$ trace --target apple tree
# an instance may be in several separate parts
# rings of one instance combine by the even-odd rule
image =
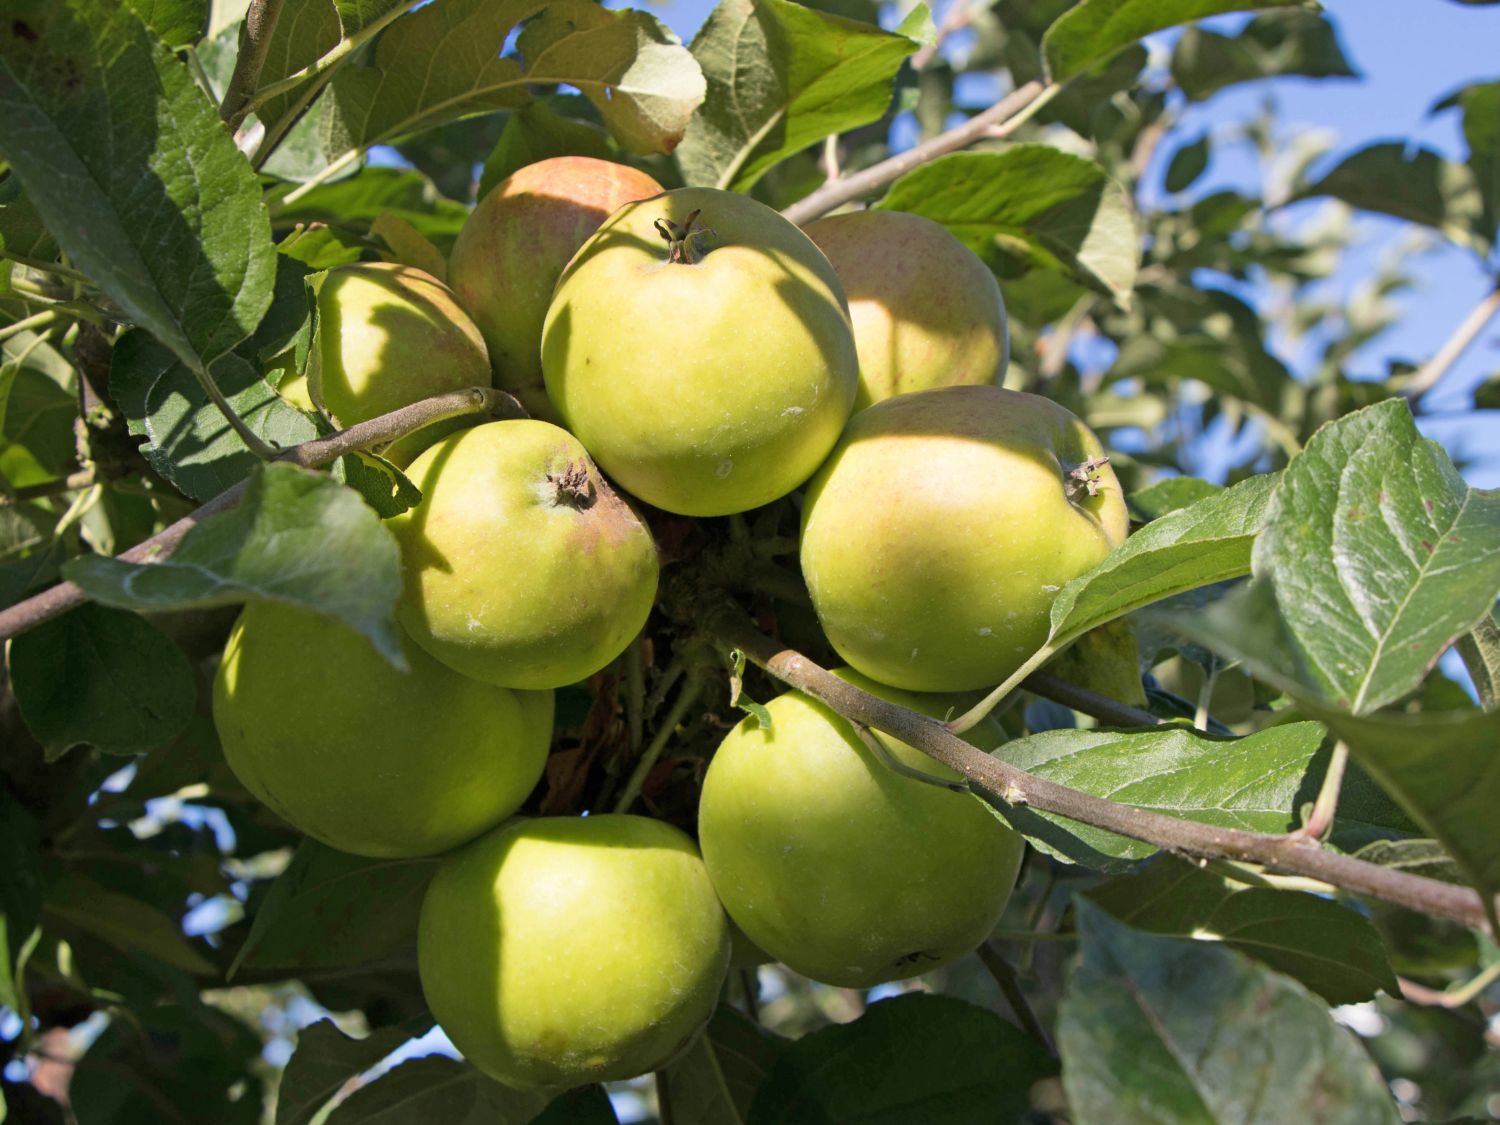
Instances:
[[[1278,76],[1358,81],[1332,18],[1291,0],[954,0],[937,8],[862,0],[722,0],[686,45],[653,12],[572,0],[5,0],[0,19],[0,1119],[22,1122],[515,1123],[1348,1123],[1500,1120],[1500,625],[1500,504],[1418,428],[1457,360],[1500,315],[1500,80],[1463,86],[1434,108],[1460,124],[1461,160],[1394,138],[1334,158],[1264,111],[1203,133],[1191,113],[1226,89]],[[1412,262],[1395,252],[1339,306],[1318,285],[1348,265],[1356,214],[1379,213],[1467,251],[1491,292],[1424,355],[1371,376],[1358,350],[1395,325]],[[1261,191],[1203,188],[1216,149],[1255,163]],[[1476,389],[1464,411],[1500,405],[1500,373]]]

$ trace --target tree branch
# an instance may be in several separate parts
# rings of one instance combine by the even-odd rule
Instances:
[[[1022,85],[993,106],[960,125],[868,168],[825,185],[782,211],[783,216],[799,226],[887,185],[912,169],[987,137],[1002,137],[1020,126],[1053,97],[1061,87],[1036,80]]]
[[[462,415],[488,412],[500,417],[527,417],[520,403],[507,393],[493,388],[474,388],[438,395],[359,424],[329,436],[315,439],[280,451],[273,460],[290,462],[306,468],[318,468],[352,451],[388,443],[437,422]],[[0,612],[0,642],[11,639],[88,601],[84,592],[72,582],[63,582]],[[143,563],[157,561],[171,554],[190,530],[208,517],[234,507],[243,495],[247,482],[241,481],[157,534],[116,556],[126,562]]]
[[[1023,680],[1021,686],[1033,693],[1100,720],[1110,726],[1125,727],[1148,727],[1161,725],[1166,721],[1148,711],[1115,700],[1068,681],[1044,672],[1034,672]]]
[[[1413,402],[1431,390],[1470,346],[1500,309],[1500,286],[1484,297],[1460,324],[1431,360],[1420,369],[1403,391],[1404,396]]]
[[[840,680],[804,656],[757,632],[737,608],[725,607],[708,616],[708,629],[720,642],[743,651],[748,658],[781,681],[821,701],[848,720],[882,730],[968,777],[972,786],[1009,805],[1027,806],[1143,841],[1178,855],[1248,861],[1279,872],[1315,878],[1355,894],[1365,895],[1481,930],[1488,930],[1487,914],[1480,896],[1471,889],[1397,871],[1325,850],[1294,836],[1253,833],[1184,820],[1099,798],[1036,776],[989,755],[957,737],[940,722],[881,699]]]
[[[240,47],[235,66],[220,106],[220,114],[232,132],[237,129],[249,112],[251,99],[255,93],[275,29],[285,0],[251,0],[246,13],[240,39]]]

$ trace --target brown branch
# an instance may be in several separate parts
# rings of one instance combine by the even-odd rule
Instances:
[[[1354,894],[1365,895],[1487,932],[1487,915],[1481,898],[1474,890],[1390,869],[1325,850],[1294,836],[1253,833],[1184,820],[1090,795],[1036,776],[989,755],[956,736],[939,721],[880,699],[837,678],[807,658],[756,631],[736,608],[725,608],[709,616],[708,630],[723,643],[743,651],[749,659],[786,684],[820,700],[845,718],[886,732],[968,777],[972,786],[1008,805],[1027,806],[1136,839],[1178,855],[1246,861],[1278,872],[1315,878]]]
[[[0,493],[0,508],[27,501],[52,497],[71,491],[81,490],[95,484],[95,472],[91,469],[84,469],[58,479],[17,488],[7,493]]]
[[[1424,395],[1440,382],[1452,366],[1474,342],[1493,317],[1500,312],[1500,286],[1484,297],[1469,313],[1430,361],[1419,370],[1402,392],[1408,400],[1414,401]]]
[[[525,411],[510,394],[491,388],[474,388],[438,395],[359,424],[329,436],[315,439],[280,451],[274,459],[313,469],[325,465],[352,451],[385,444],[437,422],[462,415],[488,412],[500,417],[526,417]],[[72,582],[63,582],[0,612],[0,641],[11,639],[88,601],[84,592]],[[136,563],[159,561],[172,553],[191,529],[208,517],[236,506],[247,487],[243,480],[157,534],[117,556],[121,560]]]
[[[1068,681],[1044,672],[1035,672],[1022,681],[1022,687],[1033,693],[1100,720],[1110,726],[1125,727],[1148,727],[1161,725],[1166,721],[1148,711],[1115,700]]]
[[[868,168],[825,185],[783,210],[782,214],[794,224],[803,225],[841,206],[887,185],[914,168],[987,137],[1001,137],[1018,127],[1053,96],[1059,87],[1045,85],[1039,80],[1022,85],[993,106],[960,125]]]
[[[1057,1052],[1055,1044],[1033,1009],[1021,985],[1017,971],[1002,954],[986,941],[976,949],[978,957],[992,976],[1023,1030],[1041,1044],[1055,1059]]]
[[[232,132],[237,129],[249,112],[251,99],[255,93],[275,29],[285,0],[251,0],[242,26],[239,54],[220,107],[220,115]]]

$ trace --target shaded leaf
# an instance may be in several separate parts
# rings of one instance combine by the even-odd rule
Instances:
[[[1173,78],[1191,100],[1203,100],[1227,86],[1273,76],[1298,76],[1312,78],[1350,78],[1359,76],[1346,57],[1333,24],[1319,12],[1295,9],[1263,13],[1253,18],[1238,33],[1226,36],[1199,26],[1185,29],[1173,47],[1171,66]]]
[[[1500,626],[1492,614],[1480,620],[1470,632],[1458,640],[1457,647],[1473,683],[1481,705],[1486,710],[1493,710],[1500,702]]]
[[[755,1098],[749,1119],[752,1125],[873,1125],[877,1122],[922,1122],[926,1125],[970,1125],[977,1121],[1012,1121],[1029,1109],[1028,1091],[1034,1082],[1055,1072],[1055,1065],[1037,1043],[993,1012],[948,996],[914,993],[872,1003],[856,1021],[815,1031],[785,1046]]]
[[[370,859],[345,854],[306,838],[256,910],[250,931],[228,972],[231,977],[242,967],[301,969],[355,965],[414,948],[421,901],[436,865],[436,859]]]
[[[375,1080],[358,1088],[327,1117],[326,1125],[486,1125],[532,1121],[545,1104],[547,1094],[511,1089],[491,1080],[470,1065],[445,1056],[431,1055],[403,1062]],[[571,1117],[567,1120],[589,1125],[588,1118]]]
[[[184,972],[217,977],[217,969],[184,935],[171,917],[135,897],[108,890],[81,874],[69,872],[48,887],[43,913],[46,918],[63,922],[96,937],[118,949],[143,953]]]
[[[401,586],[399,552],[392,534],[358,495],[322,474],[306,471],[287,463],[270,463],[256,469],[238,507],[203,520],[187,534],[171,557],[164,562],[137,564],[97,556],[75,559],[64,568],[66,576],[97,601],[122,608],[173,610],[235,604],[256,598],[284,601],[318,611],[363,634],[396,668],[406,666],[391,611]]]
[[[347,486],[354,489],[383,519],[398,515],[421,502],[421,492],[398,467],[384,457],[363,451],[357,451],[340,458],[335,471]]]
[[[251,334],[270,303],[275,266],[268,219],[258,180],[186,67],[152,37],[129,8],[72,0],[13,0],[0,31],[0,153],[18,175],[34,205],[75,265],[188,366],[199,369]]]
[[[40,917],[43,895],[39,828],[35,819],[13,796],[8,787],[0,786],[0,853],[6,857],[0,868],[0,1005],[22,1014],[28,1010],[21,981],[25,955],[35,936]]]
[[[1378,840],[1364,847],[1355,853],[1356,858],[1409,873],[1452,883],[1462,883],[1465,877],[1450,854],[1437,841],[1429,839],[1410,839],[1406,840]]]
[[[336,183],[323,184],[278,211],[278,223],[329,223],[347,232],[366,229],[386,213],[406,222],[445,253],[449,251],[469,212],[467,207],[442,195],[428,177],[418,172],[397,168],[367,167],[355,175]],[[303,237],[324,232],[304,232]]]
[[[919,45],[907,36],[782,0],[721,0],[690,45],[707,81],[708,97],[690,124],[676,155],[688,184],[747,191],[770,167],[825,137],[843,133],[881,118],[889,105],[896,72]]]
[[[1127,732],[1053,730],[1008,742],[995,753],[1014,766],[1085,793],[1186,820],[1254,832],[1279,833],[1295,827],[1300,803],[1311,798],[1316,782],[1309,768],[1325,736],[1319,723],[1305,722],[1272,727],[1238,740],[1211,739],[1185,727]],[[1001,809],[1006,819],[1041,849],[1068,861],[1099,869],[1119,869],[1156,851],[1154,846],[1052,814],[1018,806]]]
[[[530,1125],[619,1125],[609,1096],[601,1085],[593,1084],[572,1090],[559,1096],[549,1103],[542,1113],[531,1119]]]
[[[354,1039],[344,1034],[331,1019],[322,1019],[298,1032],[296,1048],[287,1063],[278,1088],[275,1125],[311,1125],[321,1109],[351,1080],[368,1071],[413,1037],[423,1035],[433,1025],[431,1017],[426,1014],[396,1027],[378,1029],[361,1039]]]
[[[1145,522],[1149,522],[1191,505],[1223,491],[1222,486],[1192,477],[1169,477],[1128,495],[1127,502],[1133,517]]]
[[[372,225],[370,234],[384,242],[390,251],[385,255],[386,260],[420,269],[444,283],[447,279],[447,257],[408,221],[388,210],[380,214]]]
[[[875,208],[907,211],[941,222],[1003,277],[1029,269],[1054,270],[1125,305],[1129,300],[1139,260],[1138,233],[1124,192],[1097,163],[1042,144],[1015,144],[997,152],[954,153],[918,167],[896,180]]]
[[[663,1072],[674,1125],[742,1125],[747,1121],[752,1102],[766,1075],[788,1042],[725,1004],[719,1005],[703,1034]]]
[[[1148,935],[1124,926],[1085,899],[1076,901],[1081,959],[1073,971],[1059,1013],[1058,1038],[1069,1105],[1076,1125],[1159,1125],[1163,1122],[1236,1122],[1245,1125],[1273,1125],[1314,1119],[1325,1125],[1395,1125],[1401,1118],[1380,1074],[1351,1033],[1333,1022],[1325,1005],[1292,980],[1263,968],[1218,943]]]
[[[209,0],[125,0],[160,42],[176,51],[194,44],[203,36],[208,19]]]
[[[88,603],[24,633],[11,643],[11,675],[16,697],[27,725],[52,760],[82,743],[112,754],[135,754],[166,743],[183,730],[196,707],[196,687],[189,661],[170,639],[138,615]]]
[[[1370,1000],[1379,989],[1396,996],[1400,991],[1379,934],[1369,920],[1352,909],[1313,894],[1239,884],[1173,857],[1159,856],[1140,873],[1116,877],[1088,892],[1088,898],[1123,923],[1145,932],[1216,941],[1296,979],[1334,1005]]]
[[[500,138],[485,161],[476,197],[481,200],[496,185],[524,166],[550,158],[573,155],[612,160],[615,155],[607,133],[589,120],[581,120],[589,103],[578,95],[560,95],[536,100],[510,114]]]
[[[1178,147],[1171,158],[1166,172],[1164,184],[1168,192],[1181,192],[1191,186],[1207,168],[1210,151],[1210,136],[1206,132]]]

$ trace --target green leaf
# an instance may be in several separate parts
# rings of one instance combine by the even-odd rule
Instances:
[[[229,971],[231,979],[241,967],[300,969],[357,965],[415,948],[420,903],[436,866],[436,859],[371,859],[344,854],[312,840],[303,839],[287,868],[276,880],[255,913],[252,926]]]
[[[36,936],[43,899],[41,868],[40,832],[35,819],[16,799],[7,786],[0,785],[0,853],[6,857],[0,868],[0,1004],[22,1015],[30,1011],[21,979],[27,953]]]
[[[150,465],[190,497],[206,501],[243,479],[259,461],[211,402],[190,371],[166,347],[142,331],[126,332],[114,349],[111,367],[111,390],[132,434],[148,438],[140,450]],[[319,436],[316,426],[308,416],[281,398],[253,363],[235,351],[214,362],[210,370],[215,382],[246,425],[273,446],[289,447]]]
[[[175,51],[196,44],[203,36],[208,20],[209,0],[125,0],[161,43]]]
[[[638,11],[612,12],[582,0],[562,0],[544,8],[541,0],[446,0],[417,9],[396,21],[379,37],[371,64],[342,67],[328,92],[347,137],[347,148],[333,163],[348,162],[365,148],[462,117],[526,104],[528,84],[571,84],[592,100],[617,138],[631,151],[669,151],[681,138],[691,114],[703,97],[703,78],[691,56],[654,17]],[[499,56],[513,27],[542,11],[528,23],[517,43],[527,65]],[[442,58],[445,66],[434,70],[431,59]]]
[[[122,950],[140,952],[187,973],[217,977],[219,971],[183,934],[172,918],[135,897],[108,890],[80,874],[69,871],[49,887],[43,910],[45,917],[63,922]]]
[[[374,1081],[360,1087],[329,1114],[324,1125],[495,1125],[499,1122],[531,1122],[546,1103],[547,1094],[510,1088],[491,1080],[466,1063],[443,1056],[431,1055],[402,1063]],[[585,1119],[569,1118],[585,1125]]]
[[[1362,715],[1413,692],[1443,650],[1489,616],[1500,588],[1500,494],[1468,488],[1440,448],[1421,436],[1403,399],[1391,399],[1351,414],[1321,429],[1285,470],[1254,555],[1255,572],[1270,579],[1284,621],[1323,700]]]
[[[1492,614],[1480,620],[1470,632],[1458,640],[1457,647],[1473,682],[1482,707],[1486,710],[1494,710],[1500,702],[1500,626]]]
[[[136,754],[167,742],[184,729],[196,706],[196,688],[189,661],[169,638],[136,614],[86,604],[20,635],[11,644],[12,683],[25,721],[51,760],[84,743],[113,754]]]
[[[549,98],[538,99],[510,114],[503,131],[493,150],[485,160],[477,195],[480,200],[494,187],[522,167],[546,159],[570,155],[588,156],[599,159],[614,159],[615,153],[604,130],[590,121],[578,119],[586,114],[587,100],[578,95],[559,95]]]
[[[910,211],[941,223],[1004,278],[1032,269],[1053,270],[1122,304],[1128,304],[1139,260],[1138,234],[1124,191],[1094,162],[1042,144],[1025,143],[996,152],[955,153],[922,165],[895,181],[876,209]]]
[[[234,604],[261,597],[314,609],[365,635],[394,667],[406,667],[392,610],[401,585],[399,550],[390,532],[358,495],[325,476],[284,463],[271,463],[255,469],[242,502],[233,510],[209,516],[188,532],[172,556],[162,563],[135,564],[99,556],[75,559],[65,567],[65,574],[93,599],[119,608],[174,610]]]
[[[417,268],[446,283],[447,277],[447,257],[411,223],[390,211],[384,211],[375,219],[370,234],[384,242],[389,252],[384,255],[387,261]]]
[[[431,1016],[424,1014],[398,1026],[378,1029],[361,1039],[354,1039],[344,1034],[331,1019],[322,1019],[298,1032],[296,1048],[287,1062],[278,1089],[275,1125],[312,1125],[321,1110],[347,1083],[368,1071],[412,1038],[423,1035],[432,1025]]]
[[[1215,495],[1223,491],[1223,487],[1195,477],[1168,477],[1127,496],[1127,503],[1134,517],[1144,522],[1150,522]]]
[[[1295,978],[1334,1005],[1371,999],[1379,989],[1395,997],[1400,991],[1378,931],[1364,915],[1327,899],[1303,892],[1244,886],[1174,857],[1162,856],[1149,863],[1143,872],[1114,878],[1089,891],[1088,899],[1120,921],[1144,932],[1215,941]]]
[[[915,993],[875,1002],[856,1021],[815,1031],[785,1046],[755,1098],[749,1117],[750,1125],[874,1125],[878,1122],[922,1122],[926,1125],[970,1125],[976,1121],[1016,1121],[1029,1107],[1028,1090],[1035,1081],[1055,1073],[1055,1065],[1038,1044],[996,1014],[952,997]]]
[[[77,444],[73,426],[78,414],[77,393],[61,385],[35,366],[9,364],[9,390],[5,397],[4,418],[0,425],[0,476],[12,487],[45,482],[67,474],[77,467]]]
[[[1057,649],[1085,632],[1142,607],[1186,591],[1244,575],[1250,568],[1252,544],[1262,525],[1279,480],[1275,473],[1251,478],[1151,522],[1129,538],[1094,569],[1062,587],[1052,607],[1049,649]]]
[[[1298,198],[1333,196],[1356,208],[1386,214],[1431,227],[1457,243],[1484,255],[1493,241],[1494,231],[1478,233],[1483,203],[1471,168],[1448,160],[1428,148],[1412,148],[1404,141],[1374,143],[1350,155],[1323,177],[1300,192]]]
[[[1383,866],[1452,883],[1464,883],[1464,875],[1442,844],[1430,839],[1408,839],[1404,840],[1378,840],[1367,845],[1354,853],[1357,858]]]
[[[55,241],[47,230],[36,209],[22,191],[17,177],[7,177],[0,185],[0,247],[17,254],[49,261],[56,257],[57,250]]]
[[[1298,6],[1303,0],[1084,0],[1057,19],[1042,39],[1042,49],[1053,82],[1061,82],[1107,59],[1116,52],[1166,28],[1220,14],[1264,8]]]
[[[371,167],[340,182],[321,185],[291,205],[278,208],[277,225],[320,223],[333,224],[346,230],[367,229],[387,213],[405,221],[444,252],[449,251],[470,210],[466,207],[441,195],[428,177],[417,172],[397,168]]]
[[[755,1094],[788,1043],[728,1005],[720,1004],[703,1033],[685,1053],[671,1063],[663,1073],[674,1125],[745,1125]]]
[[[10,163],[42,217],[76,267],[191,368],[200,369],[252,333],[270,304],[275,267],[269,224],[258,180],[186,66],[152,38],[130,9],[80,0],[13,0],[0,33],[0,156]]]
[[[1359,78],[1346,57],[1333,24],[1319,12],[1295,9],[1267,12],[1252,19],[1236,35],[1225,35],[1200,27],[1186,28],[1173,47],[1171,66],[1173,78],[1190,100],[1200,101],[1231,85],[1268,77],[1293,75],[1312,78]]]
[[[1467,163],[1473,174],[1481,196],[1482,216],[1479,233],[1493,242],[1500,234],[1500,168],[1500,81],[1468,85],[1436,106],[1435,111],[1457,105],[1462,111],[1462,128],[1469,151]]]
[[[1279,833],[1295,827],[1300,804],[1311,799],[1316,780],[1309,768],[1325,736],[1318,723],[1302,722],[1272,727],[1241,739],[1212,739],[1184,727],[1124,732],[1051,730],[1007,743],[995,753],[1014,766],[1085,793],[1194,822],[1254,832]],[[1154,846],[1062,817],[1018,806],[1001,809],[1006,819],[1045,852],[1095,869],[1116,870],[1155,852]]]
[[[356,491],[383,519],[398,515],[420,503],[421,492],[397,466],[380,455],[361,451],[342,456],[337,464],[337,473],[345,484]]]
[[[906,58],[917,50],[919,44],[906,36],[781,0],[721,0],[690,46],[707,79],[708,97],[688,128],[676,155],[688,184],[748,191],[770,167],[825,137],[849,131],[879,119],[890,104],[895,76]]]
[[[1076,902],[1081,958],[1071,976],[1059,1011],[1058,1041],[1063,1063],[1063,1081],[1075,1125],[1160,1125],[1164,1122],[1274,1125],[1315,1119],[1323,1125],[1396,1125],[1401,1119],[1381,1075],[1350,1032],[1334,1024],[1325,1006],[1296,982],[1255,964],[1218,943],[1146,935],[1122,925],[1084,899]]]
[[[1208,132],[1203,132],[1196,138],[1181,145],[1173,154],[1165,175],[1165,189],[1173,193],[1184,191],[1194,183],[1207,168],[1210,152],[1210,140]]]

